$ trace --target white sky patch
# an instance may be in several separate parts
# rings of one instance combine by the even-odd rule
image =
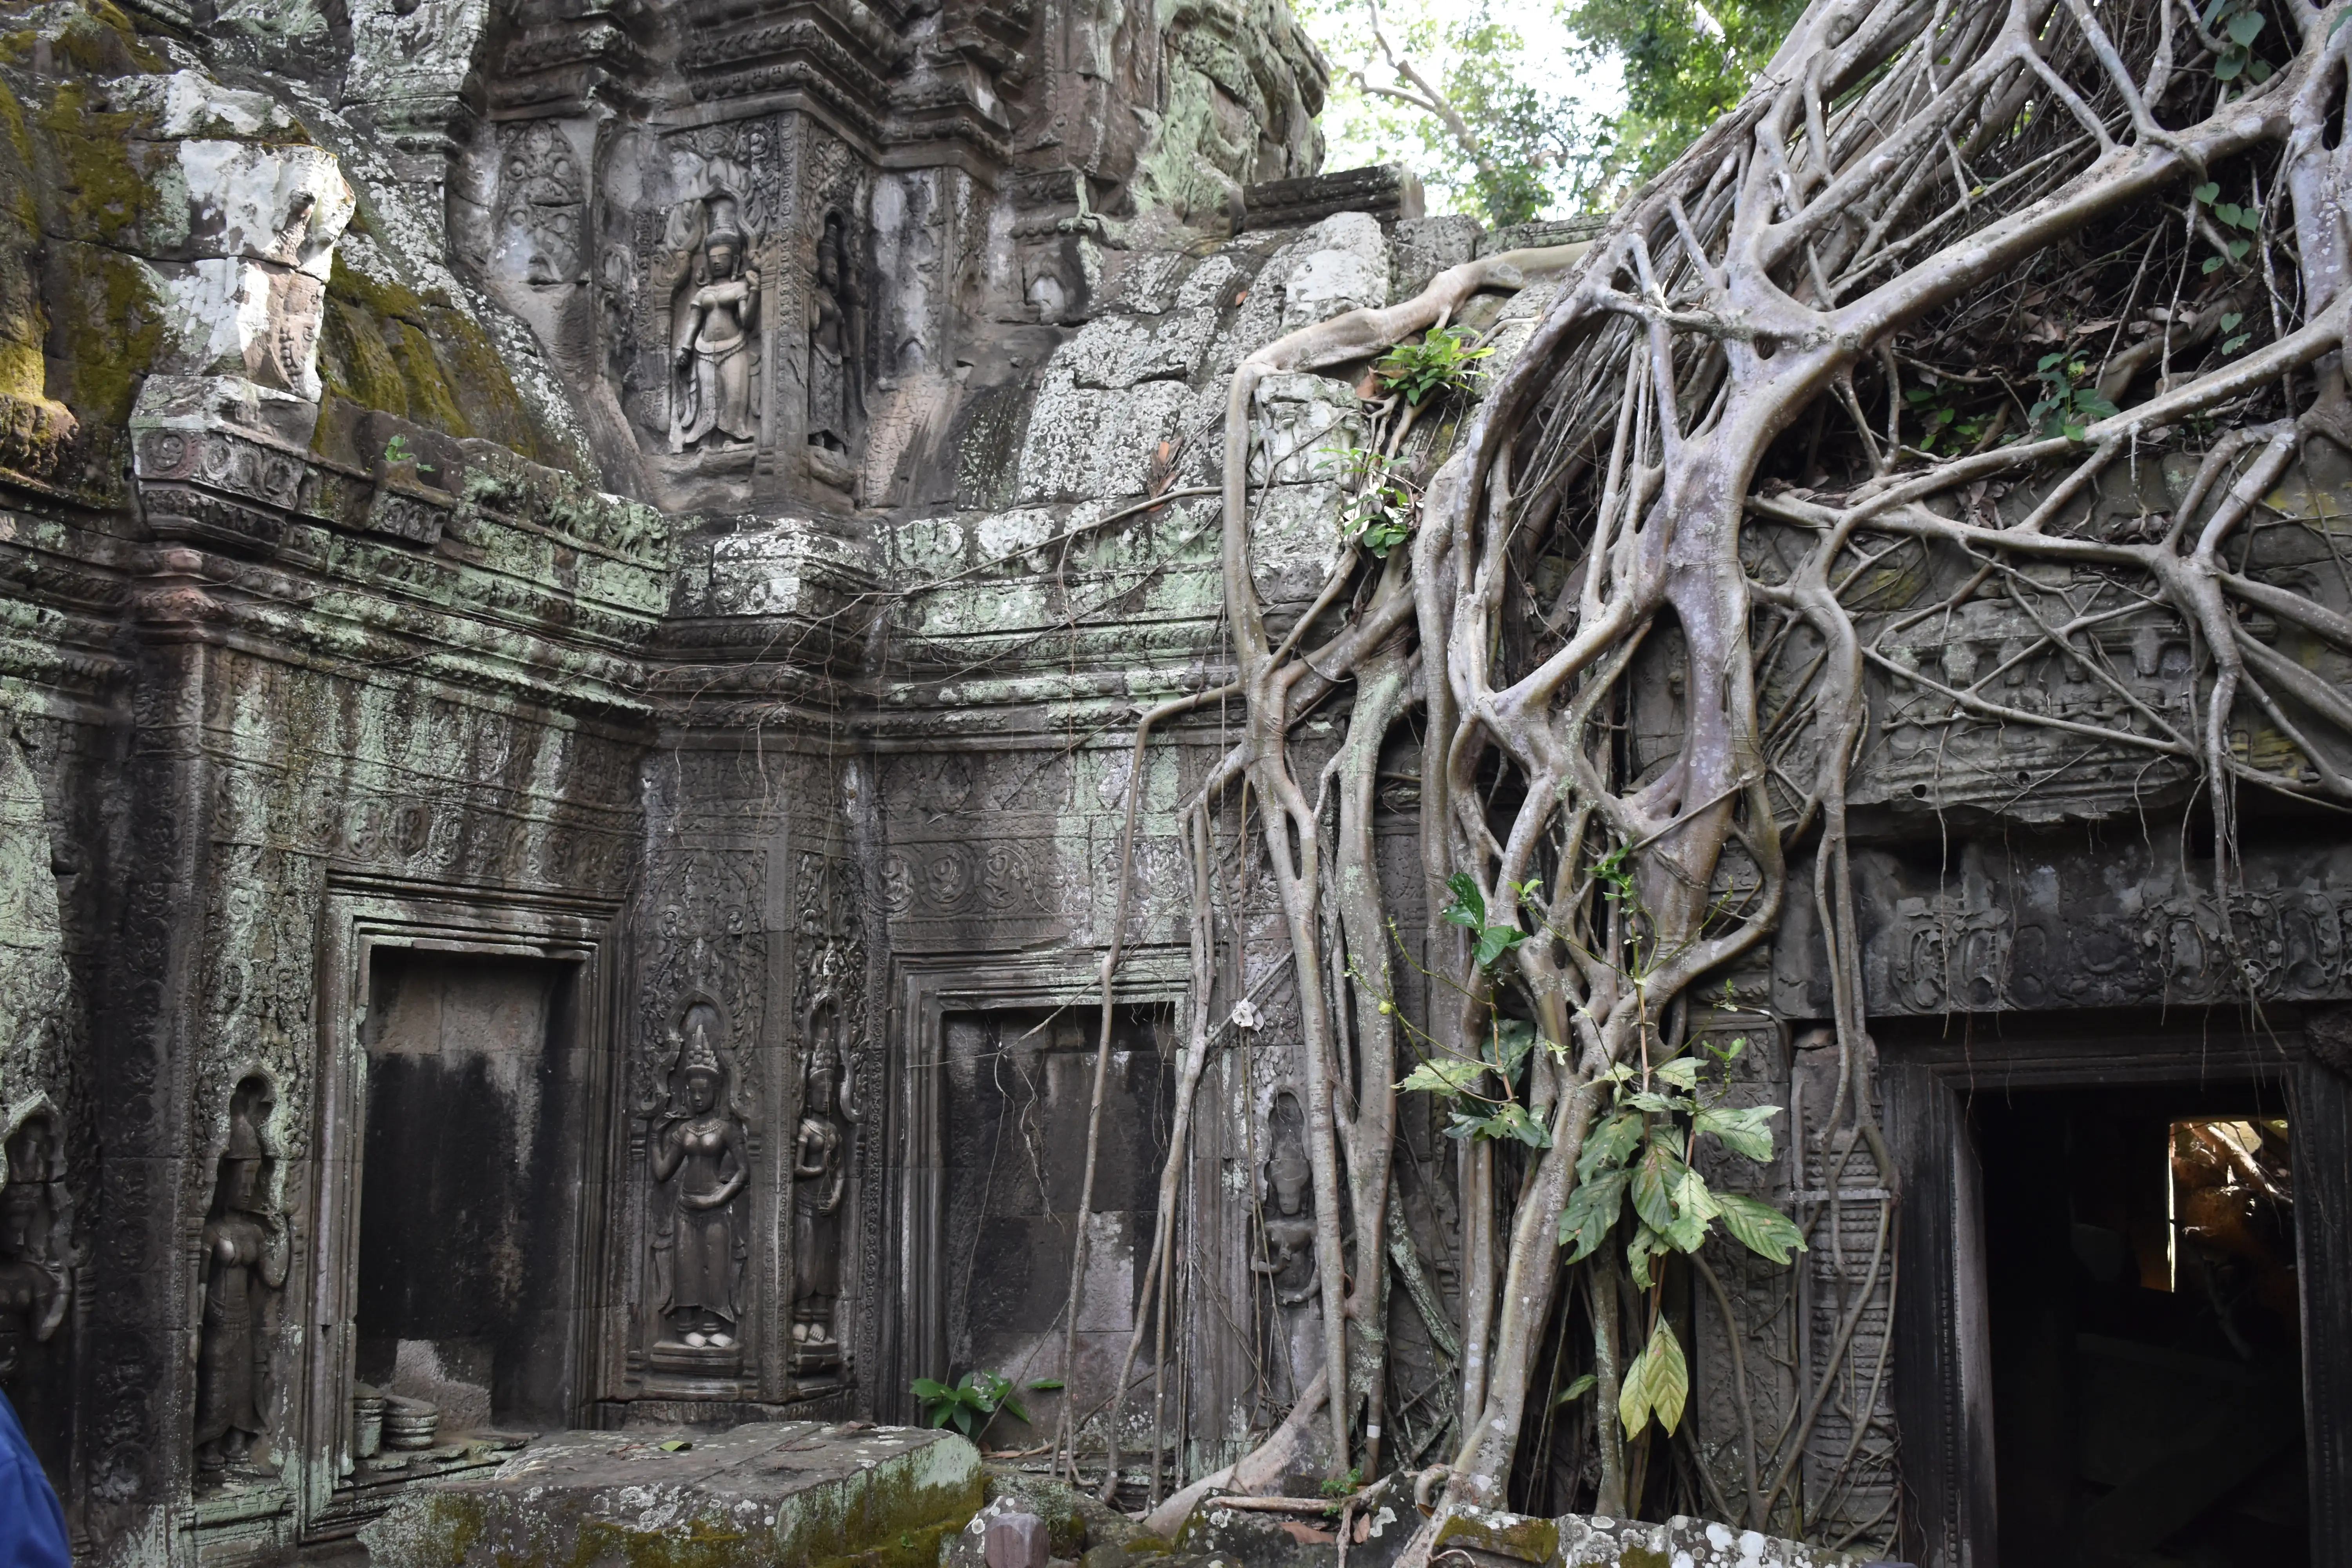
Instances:
[[[1320,121],[1328,145],[1324,167],[1336,170],[1390,162],[1405,163],[1424,179],[1430,213],[1479,212],[1475,192],[1448,184],[1433,165],[1419,132],[1424,117],[1401,104],[1368,98],[1355,90],[1348,77],[1360,68],[1376,86],[1393,81],[1373,45],[1364,0],[1292,0],[1294,13],[1328,58],[1336,79]],[[1625,99],[1621,67],[1614,58],[1596,62],[1573,47],[1554,0],[1486,0],[1486,14],[1523,39],[1519,78],[1545,98],[1563,100],[1577,116],[1598,120],[1622,111]],[[1441,81],[1456,62],[1444,37],[1447,26],[1471,10],[1475,0],[1395,0],[1381,6],[1381,24],[1391,44],[1433,81]],[[1544,216],[1565,216],[1557,205]]]

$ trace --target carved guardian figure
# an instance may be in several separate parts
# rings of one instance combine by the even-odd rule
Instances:
[[[817,245],[814,280],[809,295],[807,389],[808,468],[816,479],[845,489],[856,476],[852,458],[854,422],[865,413],[860,374],[860,321],[845,222],[839,212],[827,212]]]
[[[822,1034],[813,1033],[803,1110],[796,1134],[793,1175],[794,1264],[796,1282],[792,1333],[796,1345],[819,1348],[835,1343],[835,1306],[841,1289],[841,1208],[845,1187],[845,1131],[840,1120],[838,1094],[842,1071],[835,1009],[824,1005],[815,1015],[824,1022]]]
[[[1313,1298],[1318,1288],[1315,1218],[1310,1211],[1311,1169],[1303,1151],[1291,1138],[1280,1142],[1267,1165],[1267,1181],[1274,1209],[1262,1222],[1267,1257],[1252,1262],[1253,1270],[1268,1276],[1278,1303],[1285,1307],[1303,1305]]]
[[[656,1236],[656,1278],[663,1287],[659,1309],[674,1342],[693,1349],[731,1350],[737,1345],[748,1242],[740,1200],[750,1172],[741,1126],[722,1105],[723,1069],[699,1017],[691,1023],[677,1060],[685,1110],[672,1111],[656,1135],[650,1153],[651,1174],[656,1184],[677,1183],[669,1196],[667,1226]]]
[[[269,1367],[261,1322],[262,1308],[286,1283],[291,1251],[283,1217],[268,1207],[268,1157],[260,1131],[273,1103],[266,1084],[247,1079],[233,1096],[227,1142],[219,1162],[215,1197],[202,1237],[205,1286],[198,1357],[194,1442],[199,1470],[213,1474],[247,1466],[256,1442],[268,1432],[265,1408],[269,1402]]]
[[[733,199],[719,196],[683,204],[672,216],[670,240],[677,249],[698,253],[673,310],[669,449],[674,455],[719,443],[751,443],[757,432],[753,346],[760,284],[759,274],[743,264],[744,237],[737,223]]]

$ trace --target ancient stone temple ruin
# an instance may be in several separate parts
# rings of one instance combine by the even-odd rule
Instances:
[[[333,1557],[412,1496],[614,1435],[918,1421],[915,1380],[996,1372],[1024,1390],[982,1446],[1041,1453],[1066,1420],[1091,1487],[1116,1436],[1130,1509],[1234,1464],[1279,1426],[1326,1364],[1314,1101],[1280,919],[1238,816],[1213,868],[1177,816],[1237,742],[1238,709],[1202,699],[1137,742],[1140,714],[1231,679],[1218,494],[1235,363],[1295,328],[1411,297],[1444,268],[1591,237],[1583,222],[1504,235],[1429,216],[1402,169],[1321,170],[1326,64],[1279,0],[43,0],[0,26],[0,1372],[92,1563],[246,1564]],[[1748,1384],[1786,1398],[1831,1361],[1858,1364],[1797,1458],[1857,1538],[1896,1518],[1916,1562],[1990,1565],[1996,1509],[2045,1504],[2011,1477],[2084,1471],[2118,1530],[2157,1541],[2200,1518],[2352,1562],[2352,840],[2334,827],[2247,837],[2244,908],[2265,943],[2252,1010],[2205,891],[2179,871],[2179,813],[2137,816],[2147,757],[1901,703],[1882,679],[1852,802],[1887,1169],[1808,1145],[1805,1118],[1843,1094],[1808,898],[1759,952],[1715,979],[1691,1036],[1727,1045],[1735,1095],[1788,1108],[1787,1133],[1745,1189],[1813,1226],[1790,1268],[1723,1261],[1724,1298],[1685,1285],[1696,1468],[1724,1467]],[[1385,1423],[1391,1463],[1419,1469],[1458,1439],[1461,1163],[1429,1101],[1400,1099]],[[1338,559],[1347,451],[1364,443],[1363,366],[1266,374],[1251,399],[1249,571],[1276,621],[1298,620]],[[2091,1319],[2090,1291],[2190,1277],[2175,1210],[2196,1160],[2268,1194],[2231,1286],[2262,1357],[2230,1366]],[[2030,632],[1990,602],[1902,633],[1903,658],[1963,684]],[[1382,767],[1369,828],[1409,933],[1444,894],[1418,872],[1412,774]],[[1461,313],[1508,361],[1558,283],[1501,268]],[[2106,634],[2139,700],[2177,700],[2183,650],[2126,620]],[[1657,751],[1680,731],[1684,670],[1661,656],[1624,743]],[[2119,700],[2050,664],[2006,679],[2089,713]],[[1515,1500],[1531,1514],[1588,1507],[1580,1479],[1532,1470]],[[1849,1298],[1837,1259],[1881,1247],[1902,1289]],[[2285,563],[2341,601],[2323,548]],[[2184,486],[2172,456],[2133,482]]]

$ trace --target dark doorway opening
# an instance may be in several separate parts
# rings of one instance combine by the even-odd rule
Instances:
[[[1116,1015],[1089,1221],[1088,1263],[1077,1316],[1077,1365],[1067,1373],[1068,1393],[1027,1390],[1034,1380],[1063,1380],[1064,1329],[1076,1212],[1083,1181],[1099,1014],[1093,1007],[954,1013],[945,1017],[945,1290],[950,1379],[978,1369],[1012,1378],[1037,1434],[1051,1432],[1061,1397],[1075,1397],[1082,1413],[1106,1402],[1134,1322],[1149,1258],[1174,1089],[1175,1028],[1166,1008],[1124,1007]],[[992,1429],[992,1442],[1017,1447],[1024,1430],[1008,1420]]]
[[[2000,1568],[2295,1568],[2311,1561],[2289,1123],[2279,1093],[2251,1085],[1979,1093],[1970,1109],[1982,1163]]]
[[[575,964],[535,959],[380,948],[372,955],[370,1007],[361,1034],[367,1057],[367,1112],[361,1192],[356,1327],[358,1380],[394,1401],[388,1424],[416,1400],[434,1407],[441,1444],[475,1433],[563,1426],[576,1401],[572,1372],[579,1316],[580,1206],[589,1126],[586,1064],[575,1044]]]

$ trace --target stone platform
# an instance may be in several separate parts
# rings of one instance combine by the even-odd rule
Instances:
[[[938,1562],[940,1539],[962,1527],[985,1500],[979,1453],[952,1433],[801,1422],[744,1424],[719,1435],[688,1429],[560,1433],[540,1440],[501,1468],[422,1486],[361,1533],[375,1568],[928,1568]]]

